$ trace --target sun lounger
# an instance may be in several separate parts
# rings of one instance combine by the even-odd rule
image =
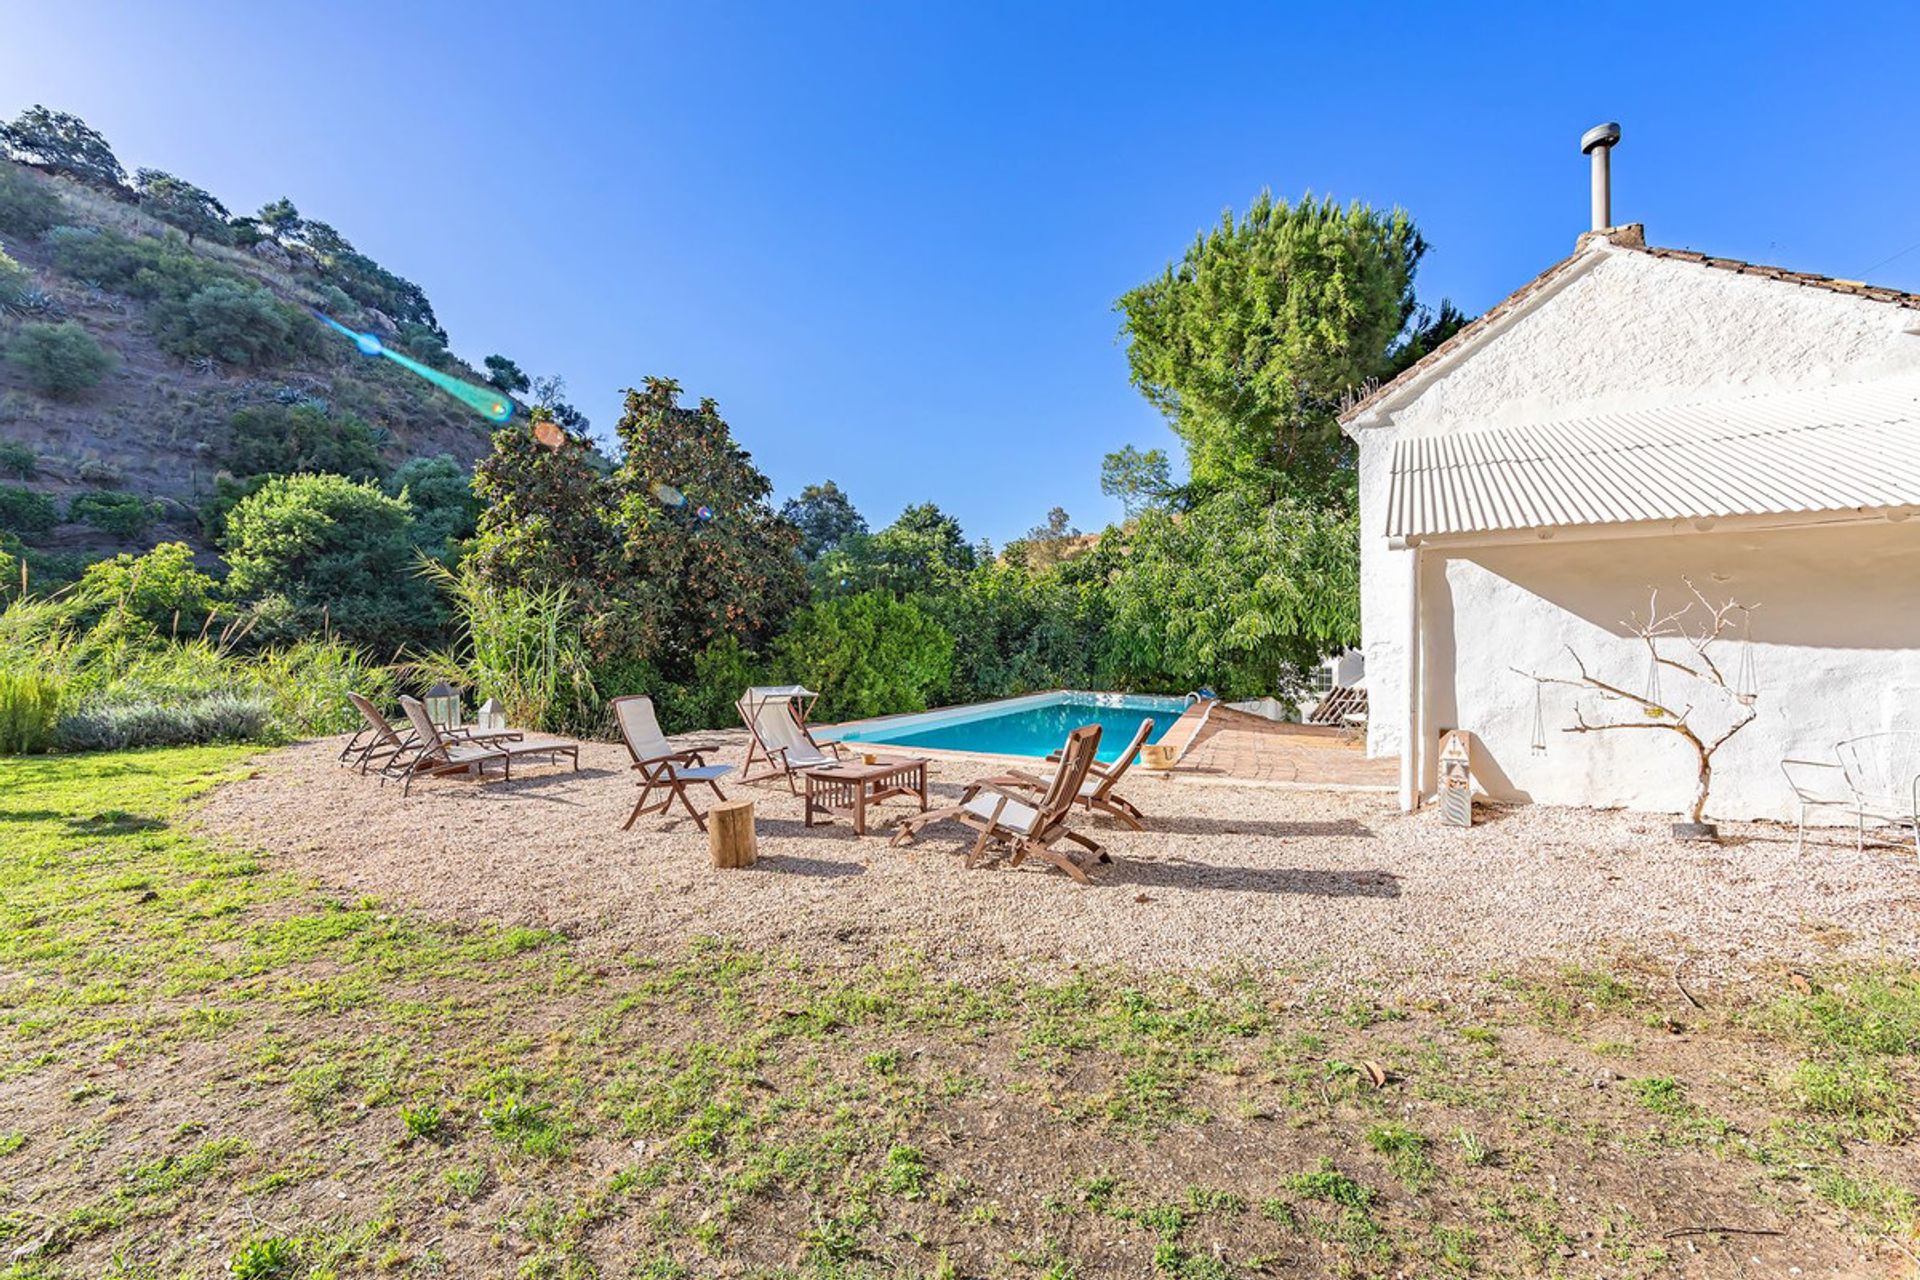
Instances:
[[[893,839],[895,846],[908,844],[929,824],[951,818],[979,833],[967,857],[968,867],[978,866],[993,850],[1005,850],[1011,866],[1031,857],[1057,867],[1082,884],[1090,883],[1083,860],[1053,847],[1064,839],[1079,845],[1096,860],[1108,860],[1100,845],[1066,825],[1099,746],[1100,726],[1088,724],[1069,733],[1059,766],[1050,781],[1018,772],[970,783],[958,805],[906,819]]]
[[[790,788],[798,794],[798,776],[806,770],[838,762],[841,758],[838,742],[816,742],[805,724],[806,708],[816,695],[800,686],[781,688],[749,688],[736,705],[751,735],[741,782],[749,782],[784,776]],[[757,775],[751,772],[756,758],[766,759],[770,767]]]
[[[433,724],[421,701],[404,695],[399,700],[420,745],[399,774],[404,778],[403,795],[410,790],[411,781],[418,776],[464,771],[483,773],[487,764],[501,763],[504,776],[510,781],[512,761],[526,757],[545,756],[556,763],[559,756],[569,756],[577,772],[579,743],[564,738],[523,735],[517,738],[482,742],[451,736]]]
[[[721,801],[727,799],[716,783],[733,769],[731,765],[706,765],[702,750],[673,747],[661,732],[651,698],[644,695],[630,695],[612,699],[612,707],[623,738],[632,758],[632,768],[640,774],[640,795],[622,830],[630,829],[639,816],[652,812],[665,813],[676,797],[702,830],[706,829],[706,817],[694,808],[685,788],[690,784],[706,784]],[[648,803],[656,791],[665,792],[657,803]]]
[[[362,726],[351,736],[338,757],[340,762],[362,773],[377,769],[383,779],[419,749],[419,739],[410,725],[393,726],[371,701],[361,694],[350,691],[346,696],[362,717]],[[475,725],[441,731],[443,736],[463,741],[486,742],[522,739],[525,734],[515,729],[481,729]]]

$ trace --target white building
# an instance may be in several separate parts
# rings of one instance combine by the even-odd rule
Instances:
[[[1748,627],[1715,653],[1732,669],[1750,633],[1758,718],[1716,756],[1710,816],[1790,818],[1794,809],[1778,765],[1785,756],[1831,759],[1836,741],[1879,730],[1920,728],[1920,521],[1907,518],[1920,508],[1920,295],[1647,246],[1640,226],[1608,226],[1604,164],[1615,132],[1595,146],[1595,227],[1558,263],[1341,417],[1361,459],[1363,640],[1370,699],[1369,753],[1402,756],[1402,804],[1433,794],[1438,733],[1457,726],[1476,734],[1475,779],[1494,798],[1673,812],[1687,808],[1696,780],[1693,752],[1670,732],[1565,733],[1579,711],[1591,722],[1638,715],[1531,676],[1573,676],[1575,654],[1594,674],[1639,694],[1651,663],[1625,620],[1646,610],[1650,587],[1677,605],[1690,579],[1709,599],[1755,605]],[[1662,696],[1688,702],[1674,673],[1664,673]],[[1701,695],[1702,717],[1733,714]]]

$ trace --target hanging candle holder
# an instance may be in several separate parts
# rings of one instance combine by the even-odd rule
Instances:
[[[1744,609],[1742,647],[1734,681],[1734,696],[1742,705],[1751,706],[1756,702],[1759,692],[1759,685],[1751,631],[1751,617],[1752,609]]]
[[[1547,752],[1546,731],[1544,721],[1544,686],[1537,680],[1535,686],[1535,702],[1530,750],[1534,756],[1544,756]]]
[[[1654,642],[1649,639],[1649,664],[1645,682],[1644,699],[1648,715],[1655,715],[1661,704],[1660,664]]]

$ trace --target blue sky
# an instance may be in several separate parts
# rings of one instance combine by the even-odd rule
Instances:
[[[1178,445],[1128,383],[1112,301],[1177,257],[1197,231],[1266,187],[1407,207],[1433,246],[1419,279],[1422,296],[1480,311],[1566,252],[1586,223],[1587,173],[1576,139],[1602,118],[1623,122],[1615,163],[1615,218],[1647,223],[1651,241],[1920,290],[1920,101],[1898,69],[1920,56],[1920,6],[1670,6],[1407,5],[591,4],[117,4],[0,0],[0,114],[37,102],[78,113],[106,133],[125,163],[174,170],[248,212],[282,194],[427,290],[461,354],[508,353],[533,372],[558,372],[599,429],[613,424],[622,388],[659,373],[713,398],[784,497],[811,480],[836,478],[877,527],[910,502],[936,500],[976,537],[1016,537],[1057,503],[1088,529],[1118,515],[1097,489],[1100,456],[1121,444]]]

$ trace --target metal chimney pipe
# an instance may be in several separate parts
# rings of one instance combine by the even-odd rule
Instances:
[[[1612,227],[1610,192],[1610,149],[1621,140],[1621,128],[1617,122],[1609,122],[1594,126],[1581,137],[1581,152],[1591,155],[1591,230],[1598,231]]]

